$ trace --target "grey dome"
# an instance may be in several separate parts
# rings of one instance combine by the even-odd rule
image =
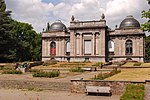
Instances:
[[[66,26],[59,20],[55,21],[52,25],[51,23],[50,30],[55,31],[62,31],[66,30]]]
[[[129,28],[140,28],[140,23],[135,19],[134,18],[131,14],[130,16],[127,16],[121,23],[119,28],[126,28],[124,29]]]

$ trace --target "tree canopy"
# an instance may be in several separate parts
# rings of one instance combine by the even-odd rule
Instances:
[[[150,32],[150,9],[147,11],[143,10],[142,13],[142,18],[146,18],[147,20],[143,25],[142,23],[142,28],[145,32],[146,31]],[[149,5],[150,5],[150,0],[147,0]]]
[[[41,58],[41,34],[39,34],[34,31],[32,26],[27,23],[24,23],[16,21],[11,18],[11,11],[6,11],[6,6],[4,0],[0,0],[0,62],[4,62],[19,61],[23,61],[40,60]]]
[[[146,31],[150,32],[150,9],[147,11],[143,10],[142,13],[142,18],[146,18],[147,20],[143,25],[142,23],[142,28],[145,32]],[[145,59],[146,61],[150,61],[150,36],[146,36],[145,41]],[[150,5],[150,0],[147,0],[149,5]]]
[[[6,11],[6,6],[4,0],[0,0],[0,61],[4,61],[8,59],[9,59],[9,50],[12,48],[13,44],[12,45],[13,41],[11,37],[12,36],[11,31],[12,25],[10,24],[12,20],[10,16],[11,11],[10,13],[10,11]]]

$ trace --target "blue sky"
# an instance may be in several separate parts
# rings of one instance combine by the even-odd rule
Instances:
[[[54,3],[52,4],[56,5],[61,2],[59,1],[61,0],[42,0],[42,2],[49,3]]]
[[[149,6],[146,0],[5,0],[6,2],[7,9],[12,11],[12,18],[19,21],[24,22],[31,24],[37,32],[41,32],[46,26],[48,21],[51,25],[55,20],[59,20],[60,19],[68,28],[70,24],[70,19],[73,14],[75,16],[75,20],[83,20],[81,21],[88,20],[99,20],[101,16],[102,13],[104,13],[106,17],[106,21],[108,26],[113,29],[117,25],[119,26],[121,22],[126,16],[131,15],[133,15],[141,24],[147,19],[142,19],[141,16],[141,11],[149,9]]]

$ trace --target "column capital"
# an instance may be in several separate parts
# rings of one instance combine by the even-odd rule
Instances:
[[[81,35],[84,33],[79,33]]]
[[[92,35],[95,35],[95,32],[92,32]]]

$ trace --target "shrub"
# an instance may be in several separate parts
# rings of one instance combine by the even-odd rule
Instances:
[[[22,74],[22,72],[18,70],[6,70],[1,73],[3,74]]]
[[[0,70],[13,70],[15,68],[9,67],[0,66]]]
[[[30,72],[37,73],[35,72],[40,72],[40,70],[36,69],[31,69]]]
[[[43,64],[45,62],[41,61],[35,61],[31,63],[30,62],[29,67],[31,67],[38,66]]]
[[[72,68],[68,71],[73,72],[84,72],[83,68],[82,70],[81,67],[74,67],[76,68]]]
[[[42,71],[38,72],[32,74],[33,77],[46,77],[50,78],[57,77],[59,76],[60,72],[59,70],[54,70],[50,72],[46,72]]]
[[[43,66],[46,66],[58,64],[57,63],[56,61],[50,61],[52,62],[47,62],[43,63]]]
[[[96,76],[92,79],[97,80],[102,80],[106,78],[110,77],[121,72],[121,70],[112,70],[111,72],[103,73],[102,72],[97,75],[94,75]]]
[[[131,84],[127,85],[125,93],[121,96],[120,100],[144,100],[144,85],[142,84]]]
[[[143,63],[140,62],[136,62],[136,64],[135,62],[133,66],[139,66]]]

